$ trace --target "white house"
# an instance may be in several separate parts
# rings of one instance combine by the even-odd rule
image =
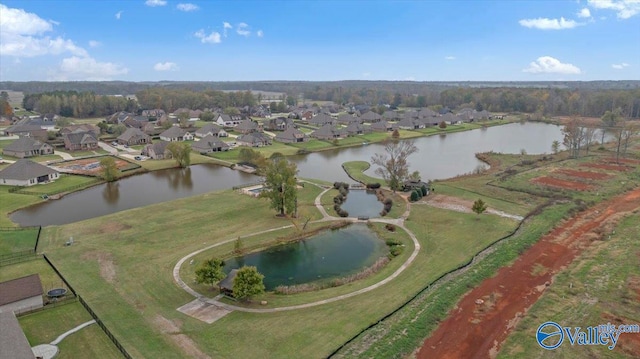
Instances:
[[[31,186],[37,184],[55,180],[59,178],[59,174],[56,170],[35,162],[25,159],[21,159],[0,171],[0,185],[23,186]]]

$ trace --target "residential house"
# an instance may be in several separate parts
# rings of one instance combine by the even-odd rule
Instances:
[[[343,114],[339,116],[338,117],[336,121],[338,124],[348,125],[352,123],[362,123],[362,119],[358,117],[348,114]]]
[[[63,137],[65,149],[70,151],[83,150],[94,150],[99,148],[97,139],[92,132],[75,132],[66,134]]]
[[[36,139],[29,137],[21,137],[10,144],[3,149],[3,154],[7,156],[11,156],[19,158],[24,158],[50,154],[54,154],[54,148],[50,145],[46,143]]]
[[[24,118],[18,121],[15,125],[26,125],[37,126],[46,131],[51,131],[55,130],[55,122],[52,116],[46,117],[42,117],[38,116],[36,117]]]
[[[368,111],[361,116],[361,118],[363,122],[374,123],[379,122],[382,120],[382,116],[372,111]]]
[[[334,140],[334,139],[347,137],[347,131],[343,129],[330,124],[326,124],[310,134],[311,137],[316,138],[322,140]]]
[[[272,144],[271,138],[263,133],[259,132],[252,133],[246,134],[240,136],[236,139],[236,143],[240,146],[255,147],[260,147]]]
[[[195,142],[191,145],[191,149],[199,153],[204,154],[213,152],[228,151],[230,147],[228,144],[220,140],[219,138],[210,135],[205,137],[200,140]]]
[[[459,124],[463,122],[461,118],[451,113],[446,113],[438,118],[438,119],[441,123],[443,121],[447,124]]]
[[[42,141],[47,141],[47,130],[43,129],[39,126],[35,125],[21,125],[17,124],[9,127],[4,130],[5,135],[16,135],[22,137],[30,137],[38,139]]]
[[[241,122],[236,126],[235,126],[234,130],[242,134],[246,134],[255,132],[259,132],[261,131],[261,127],[257,122],[247,118]]]
[[[389,111],[385,111],[382,116],[383,119],[389,121],[396,121],[400,119],[401,117],[401,115],[395,111],[387,110]]]
[[[208,123],[202,127],[197,130],[196,129],[195,136],[198,137],[203,138],[208,136],[223,137],[227,137],[228,133],[222,128],[218,125],[213,123]]]
[[[353,136],[358,135],[369,133],[371,132],[371,129],[369,125],[364,125],[359,123],[351,122],[345,129],[345,130],[349,136]]]
[[[139,129],[135,128],[128,128],[124,133],[117,137],[117,142],[122,145],[126,145],[130,146],[135,145],[141,145],[151,143],[151,137],[143,132]]]
[[[306,142],[310,139],[306,134],[301,131],[297,129],[289,126],[286,130],[277,133],[275,137],[275,141],[286,143],[297,143]]]
[[[438,116],[438,113],[428,108],[422,108],[417,113],[419,118],[430,118]]]
[[[141,153],[146,156],[150,157],[152,159],[171,159],[173,154],[166,148],[169,142],[165,141],[160,141],[151,144],[147,144],[143,149]]]
[[[398,128],[403,129],[411,130],[425,128],[425,123],[422,121],[418,119],[410,118],[405,117],[397,123]]]
[[[83,124],[79,125],[70,125],[60,129],[59,134],[63,136],[70,133],[77,132],[90,132],[97,138],[99,137],[101,132],[99,127],[95,125],[89,124]]]
[[[336,119],[330,116],[323,113],[321,113],[308,120],[308,123],[317,126],[321,126],[328,125],[326,124],[332,125],[336,123]]]
[[[420,180],[408,180],[403,182],[403,191],[407,192],[408,191],[419,190],[423,188],[424,186],[427,190],[427,195],[429,194],[430,190],[430,183],[424,182]]]
[[[44,307],[43,306],[43,288],[38,274],[34,274],[7,281],[0,283],[0,312],[12,312],[16,314]]]
[[[386,132],[393,131],[396,127],[397,129],[397,124],[393,124],[388,122],[384,120],[381,121],[377,122],[376,122],[371,125],[371,130],[377,132]]]
[[[14,313],[10,311],[4,311],[0,310],[0,349],[0,354],[3,358],[20,359],[36,359],[35,355]]]
[[[135,116],[131,113],[126,112],[122,111],[119,111],[121,112],[114,113],[113,115],[106,117],[106,122],[110,124],[119,124],[123,123],[126,119],[130,117],[132,118]]]
[[[235,127],[242,122],[245,118],[245,116],[241,115],[235,115],[219,114],[215,120],[214,120],[218,125],[226,127]]]
[[[148,110],[143,110],[140,115],[147,117],[149,121],[153,121],[159,119],[166,114],[164,110],[162,109],[146,109]]]
[[[53,169],[38,163],[25,159],[21,159],[1,170],[0,171],[0,185],[25,186],[30,186],[41,183],[53,181],[59,177],[59,173]]]
[[[178,127],[173,126],[159,134],[160,140],[171,142],[193,140],[194,138],[193,134],[185,129]]]
[[[137,128],[142,130],[148,122],[147,118],[143,116],[129,116],[121,123],[125,126],[129,128]]]
[[[263,122],[263,128],[268,131],[283,131],[290,127],[296,127],[294,121],[290,118],[280,117],[269,119]]]

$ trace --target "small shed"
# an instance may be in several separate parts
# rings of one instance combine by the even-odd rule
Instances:
[[[229,273],[223,280],[218,283],[219,289],[222,294],[233,297],[233,284],[235,279],[237,275],[238,269],[232,269]]]
[[[43,307],[43,289],[38,273],[27,276],[11,280],[0,283],[0,312],[13,312],[17,314],[34,309]]]

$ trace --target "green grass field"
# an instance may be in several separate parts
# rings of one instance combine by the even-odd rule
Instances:
[[[539,325],[547,321],[554,321],[563,326],[579,326],[583,328],[607,323],[618,324],[640,324],[640,267],[638,259],[640,252],[640,215],[634,214],[620,222],[610,240],[602,241],[593,244],[566,270],[557,275],[551,286],[546,290],[541,298],[518,324],[514,332],[508,338],[500,352],[499,358],[527,358],[543,356],[549,352],[539,347],[535,339],[535,333]],[[603,346],[571,346],[567,340],[557,349],[553,351],[554,358],[630,358],[629,342],[624,343],[624,336],[640,336],[640,334],[622,334],[616,349],[610,350]]]
[[[10,193],[7,191],[12,187],[8,186],[0,186],[0,227],[13,227],[17,225],[10,220],[9,213],[24,207],[44,201],[38,196]]]
[[[37,238],[38,228],[27,228],[20,230],[0,230],[0,256],[13,253],[26,251],[34,249]]]
[[[372,183],[379,183],[382,185],[386,185],[385,180],[367,175],[363,173],[371,167],[370,163],[366,161],[350,161],[342,164],[343,169],[346,171],[349,176],[357,181],[365,184]]]
[[[94,177],[90,177],[67,174],[60,174],[60,176],[57,180],[48,183],[25,187],[24,190],[30,192],[45,195],[43,194],[51,195],[67,191],[71,188],[79,187],[82,188],[90,186],[100,182],[100,179]]]

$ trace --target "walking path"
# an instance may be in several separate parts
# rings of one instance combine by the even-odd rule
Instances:
[[[57,150],[56,149],[55,154],[58,155],[64,159],[62,160],[72,160],[75,158],[68,153]]]
[[[58,349],[57,345],[64,339],[68,336],[83,329],[84,328],[97,322],[95,320],[91,320],[80,325],[58,336],[55,340],[48,344],[42,344],[32,347],[32,351],[37,358],[50,359],[54,358],[58,353]]]
[[[377,289],[399,276],[404,270],[410,266],[417,256],[421,247],[416,237],[409,229],[404,226],[404,220],[409,216],[410,207],[407,203],[407,210],[399,219],[370,219],[371,222],[388,223],[396,225],[405,231],[410,237],[414,244],[414,250],[407,260],[393,273],[388,277],[377,283],[353,292],[319,301],[297,305],[283,307],[259,309],[242,307],[220,302],[221,297],[209,298],[197,292],[188,286],[180,277],[180,267],[188,260],[194,256],[207,250],[233,242],[237,238],[232,238],[216,244],[211,245],[191,253],[180,259],[173,269],[173,276],[176,283],[187,292],[195,297],[195,300],[179,308],[179,311],[210,323],[233,311],[256,313],[272,313],[313,307],[349,298]],[[327,188],[315,198],[314,203],[324,218],[311,222],[314,223],[332,221],[339,221],[362,222],[355,218],[340,218],[329,215],[323,207],[321,201],[321,197],[332,188]],[[293,225],[287,225],[254,233],[248,236],[253,236],[293,227]],[[210,315],[204,313],[206,306],[217,313]],[[306,182],[321,187],[313,182],[305,181]]]
[[[55,340],[50,343],[52,345],[56,345],[59,343],[68,336],[74,333],[79,331],[84,328],[92,324],[96,323],[95,319],[90,321],[86,322],[62,334],[55,339]]]

